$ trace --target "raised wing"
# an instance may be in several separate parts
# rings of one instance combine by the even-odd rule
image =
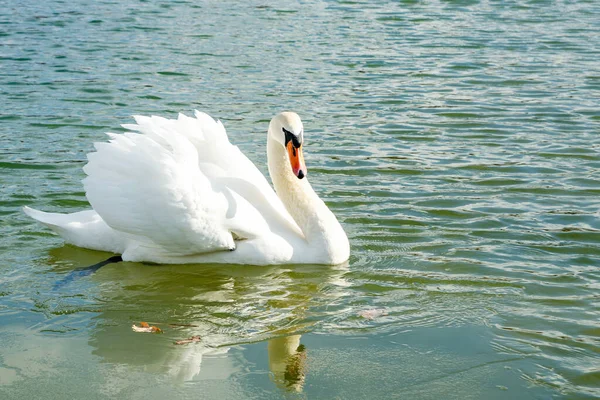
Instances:
[[[87,197],[93,207],[107,224],[114,229],[131,235],[144,246],[150,246],[173,255],[186,255],[234,248],[232,233],[246,237],[259,235],[274,224],[287,224],[291,230],[299,230],[261,173],[237,148],[229,143],[223,125],[205,114],[196,112],[196,119],[182,115],[176,120],[154,117],[135,117],[137,124],[123,126],[139,133],[109,134],[111,140],[107,143],[95,143],[96,152],[90,153],[84,170],[88,176],[84,182]]]

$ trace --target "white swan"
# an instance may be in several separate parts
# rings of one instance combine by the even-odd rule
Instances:
[[[25,207],[25,213],[57,232],[69,243],[81,247],[121,254],[124,261],[140,261],[169,264],[196,263],[220,263],[264,265],[294,263],[339,264],[349,259],[349,245],[347,236],[334,215],[317,195],[305,177],[306,169],[302,153],[303,125],[297,113],[285,112],[274,117],[269,124],[267,144],[268,168],[277,195],[254,164],[235,146],[230,143],[223,125],[206,114],[196,111],[194,119],[180,114],[177,120],[155,117],[134,116],[136,123],[122,126],[130,131],[123,134],[108,134],[111,139],[108,143],[95,143],[96,152],[90,153],[84,171],[88,175],[83,181],[87,198],[94,209],[70,214],[47,213]]]

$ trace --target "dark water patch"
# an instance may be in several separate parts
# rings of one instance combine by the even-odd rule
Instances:
[[[56,165],[44,164],[35,163],[13,162],[0,162],[0,169],[21,169],[44,170],[53,170],[60,169],[60,167]]]
[[[53,200],[48,203],[52,205],[52,206],[61,207],[59,206],[68,207],[76,207],[80,209],[88,208],[89,204],[86,200],[82,199],[70,199],[62,198],[60,199]]]
[[[104,88],[81,88],[80,91],[84,93],[97,94],[104,94],[111,93],[111,90]]]
[[[0,115],[0,121],[14,121],[22,119],[22,117],[18,115],[8,115],[4,114],[6,115]]]
[[[186,73],[173,71],[158,71],[157,73],[158,75],[169,76],[190,76]]]

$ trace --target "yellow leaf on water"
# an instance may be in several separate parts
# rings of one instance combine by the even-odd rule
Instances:
[[[138,326],[134,324],[132,325],[132,329],[134,332],[141,333],[163,333],[163,331],[159,328],[155,326],[151,326],[147,323],[146,322],[142,322],[141,321],[140,326]]]

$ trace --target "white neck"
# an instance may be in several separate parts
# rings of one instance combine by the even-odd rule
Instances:
[[[323,263],[331,263],[336,264],[347,260],[349,253],[349,244],[346,234],[334,215],[314,191],[307,178],[299,179],[293,174],[287,153],[284,147],[269,135],[267,146],[269,172],[276,192],[290,214],[302,231],[308,243],[311,252],[319,254]]]

